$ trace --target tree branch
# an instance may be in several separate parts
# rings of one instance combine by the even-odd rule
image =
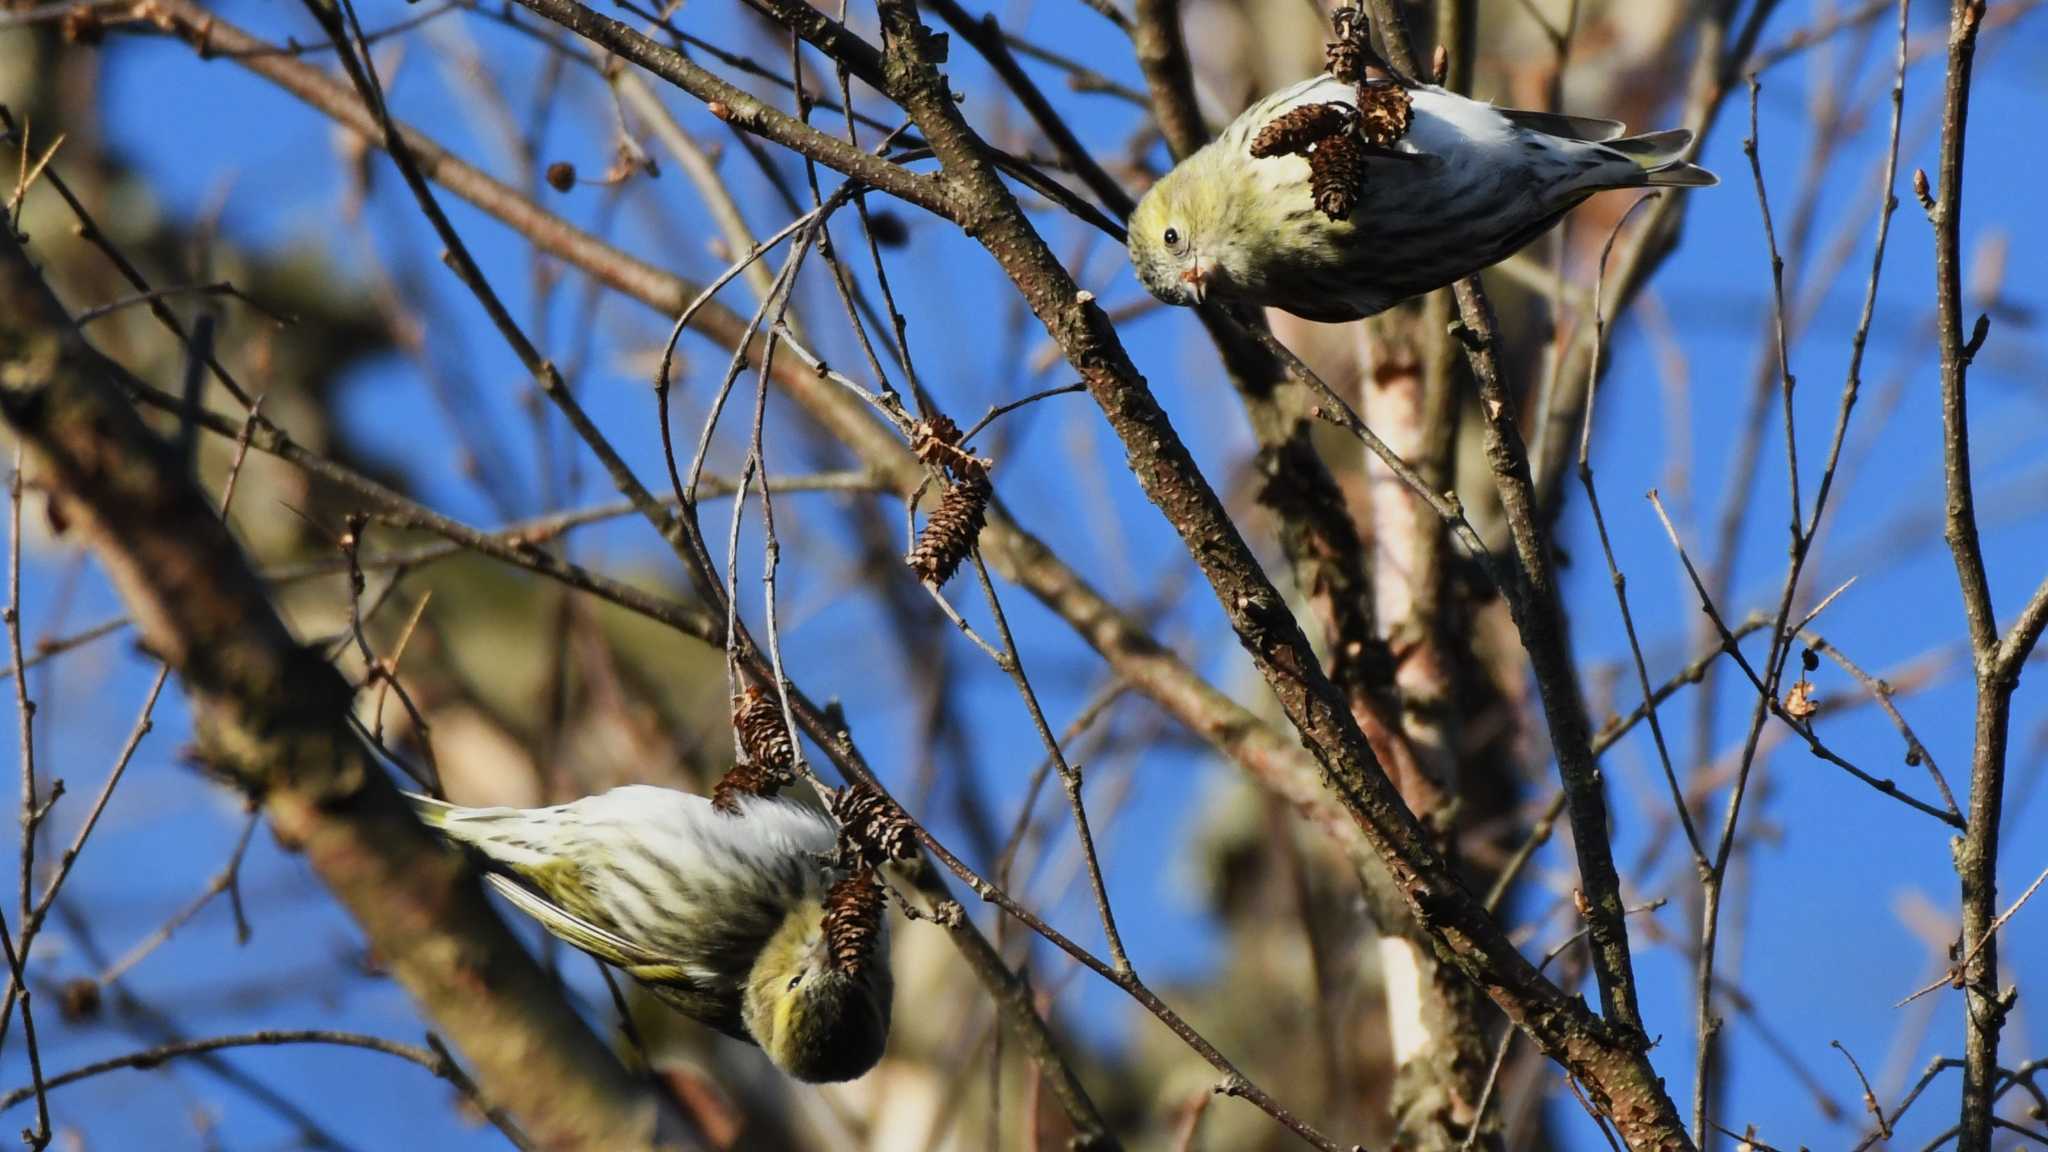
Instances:
[[[1138,63],[1147,83],[1154,118],[1175,160],[1185,158],[1207,142],[1209,135],[1201,117],[1181,23],[1180,0],[1136,0],[1132,39]]]
[[[1182,537],[1259,670],[1324,770],[1326,780],[1380,851],[1416,915],[1455,959],[1550,1054],[1594,1086],[1635,1148],[1689,1148],[1676,1111],[1650,1069],[1634,1019],[1631,984],[1621,1034],[1601,1025],[1534,970],[1472,896],[1448,872],[1381,768],[1337,689],[1323,674],[1305,637],[1125,352],[1106,316],[1088,295],[1082,295],[991,168],[986,147],[962,118],[927,50],[929,37],[906,0],[882,3],[886,92],[912,117],[932,147],[953,190],[959,223],[997,259],[1080,375],[1126,448],[1132,473]],[[1579,830],[1605,848],[1604,813],[1593,827]],[[1581,705],[1578,745],[1588,744]]]
[[[1954,857],[1961,887],[1963,941],[1984,941],[1962,968],[1966,994],[1964,1071],[1958,1152],[1989,1152],[1992,1143],[1999,1039],[2011,1002],[1997,988],[1996,879],[2011,699],[2019,668],[2004,662],[1978,533],[1971,473],[1966,374],[1987,322],[1980,316],[1974,334],[1966,338],[1963,332],[1960,241],[1965,142],[1977,34],[1985,9],[1983,0],[1951,0],[1938,190],[1930,215],[1934,227],[1938,341],[1940,353],[1946,500],[1944,524],[1963,600],[1978,684],[1967,832]]]
[[[2001,643],[1997,664],[2001,675],[2016,678],[2021,667],[2029,658],[2048,625],[2048,578],[2044,578]]]

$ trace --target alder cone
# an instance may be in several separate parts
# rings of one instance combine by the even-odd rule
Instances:
[[[963,435],[955,421],[940,412],[920,422],[914,427],[911,449],[921,462],[931,467],[943,469],[950,478],[958,479],[985,474],[990,462],[974,456],[959,446]]]
[[[713,807],[722,813],[736,814],[739,795],[773,796],[781,788],[794,782],[794,752],[780,708],[775,699],[757,687],[751,686],[735,700],[733,725],[746,758],[725,773],[713,788],[711,796]]]
[[[920,579],[941,586],[954,575],[974,547],[986,522],[986,511],[992,488],[985,474],[969,473],[949,485],[939,505],[928,519],[907,559],[907,563]]]
[[[873,868],[863,864],[836,881],[826,895],[822,927],[831,968],[841,973],[856,974],[872,959],[881,929],[885,902],[885,892]]]
[[[1359,133],[1369,142],[1381,146],[1391,146],[1408,132],[1412,114],[1412,98],[1407,89],[1397,83],[1385,82],[1361,86],[1358,91],[1357,108]]]
[[[840,825],[843,840],[864,866],[911,860],[916,851],[915,834],[909,821],[887,798],[856,780],[849,783],[834,796],[829,806],[831,813]]]
[[[1365,176],[1364,144],[1354,135],[1347,134],[1321,142],[1310,155],[1312,196],[1315,206],[1333,221],[1347,219],[1355,205]]]
[[[739,813],[739,803],[742,796],[772,796],[779,785],[768,777],[755,762],[741,762],[729,768],[713,786],[710,797],[713,809],[724,815],[736,817]]]
[[[1367,77],[1367,67],[1373,58],[1370,47],[1357,24],[1353,21],[1337,39],[1326,43],[1326,69],[1334,78],[1356,85],[1362,85]]]
[[[961,431],[950,417],[942,413],[936,413],[916,425],[911,446],[914,454],[924,463],[937,467],[943,463],[945,449],[956,447],[961,437]]]
[[[1304,153],[1320,143],[1349,129],[1357,114],[1349,105],[1332,102],[1297,106],[1278,116],[1261,129],[1250,146],[1250,154],[1255,158]]]

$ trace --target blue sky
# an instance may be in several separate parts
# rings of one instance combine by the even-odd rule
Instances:
[[[1876,1079],[1907,1016],[1891,1004],[1927,979],[1931,955],[1899,914],[1913,900],[1949,916],[1957,900],[1945,831],[1784,743],[1744,819],[1773,831],[1754,855],[1739,978],[1764,1017],[1841,1100],[1855,1101],[1854,1080],[1828,1041],[1847,1044]],[[1902,389],[1855,485],[1837,493],[1832,542],[1810,586],[1860,579],[1822,618],[1827,635],[1868,669],[1888,669],[1959,638],[1963,619],[1948,557],[1926,517],[1940,509],[1939,423],[1929,318],[1931,232],[1907,191],[1913,165],[1934,165],[1929,138],[1907,158],[1857,420],[1867,426],[1895,380]],[[1971,124],[1964,248],[1999,235],[2008,246],[2005,304],[1971,380],[1978,471],[1994,600],[2009,613],[2048,571],[2041,498],[2048,398],[2032,316],[2048,305],[2048,228],[2038,189],[2048,22],[2035,17],[1986,35]],[[336,223],[339,171],[327,122],[247,73],[174,44],[124,39],[113,46],[101,124],[150,179],[165,213],[189,217],[226,192],[223,227],[243,244],[325,247],[342,270],[362,270],[361,232]],[[246,878],[254,938],[237,950],[226,907],[213,907],[133,973],[135,988],[200,1032],[333,1024],[413,1040],[422,1027],[397,988],[346,970],[358,938],[304,869],[259,831]],[[1693,378],[1689,448],[1702,525],[1718,502],[1768,300],[1759,216],[1740,149],[1742,109],[1731,102],[1705,152],[1725,184],[1694,198],[1683,243],[1655,284]],[[149,739],[67,890],[77,906],[103,913],[102,946],[118,953],[198,891],[226,857],[240,823],[238,804],[179,763],[189,732],[182,705],[168,694]],[[1194,576],[1178,541],[1121,468],[1121,450],[1081,396],[1020,419],[1000,473],[1034,480],[1001,490],[1021,518],[1126,605]],[[1655,353],[1638,322],[1621,321],[1597,420],[1597,481],[1656,679],[1676,669],[1697,610],[1642,491],[1665,482],[1667,420]],[[911,209],[911,247],[893,255],[919,371],[961,416],[1063,378],[1032,379],[1006,332],[1008,293],[986,256]],[[1136,758],[1108,875],[1137,966],[1157,982],[1205,972],[1212,935],[1170,859],[1214,762],[1173,744]],[[292,1047],[237,1057],[357,1147],[499,1147],[451,1118],[444,1086],[411,1067],[366,1054]],[[904,764],[915,713],[893,677],[844,659],[881,626],[871,607],[834,601],[830,563],[784,553],[788,656],[812,694],[841,696],[871,761]],[[43,770],[71,785],[58,819],[67,832],[127,730],[151,670],[116,640],[35,676]],[[1871,168],[1884,141],[1877,109],[1845,147],[1816,250],[1853,205],[1857,250],[1792,353],[1807,499],[1832,425],[1867,266]],[[273,1148],[289,1137],[263,1111],[190,1069],[99,1078],[55,1097],[59,1119],[82,1126],[94,1147],[205,1147],[190,1128],[157,1128],[200,1106],[218,1115],[226,1148]],[[342,411],[438,507],[479,524],[497,515],[455,469],[451,431],[409,364],[372,363],[350,380]],[[1172,312],[1128,325],[1127,343],[1210,475],[1220,481],[1244,463],[1250,441],[1191,316]],[[1747,1023],[1730,1020],[1734,1068],[1728,1123],[1752,1122],[1779,1147],[1848,1145]],[[2048,804],[2038,799],[2044,691],[2037,671],[2018,696],[2001,887],[2007,900],[2048,864]],[[468,415],[509,437],[523,437],[520,368],[450,278],[437,277],[436,345],[455,349],[483,387],[485,410]],[[1803,109],[1814,84],[1850,84],[1797,60],[1765,77],[1761,150],[1781,229],[1811,140]],[[1628,651],[1582,501],[1564,519],[1575,643],[1582,662],[1619,668]],[[1038,750],[1022,707],[1000,678],[984,673],[968,696],[990,795],[1013,800]],[[636,364],[599,361],[577,382],[593,414],[645,478],[660,475],[649,390]],[[1004,601],[1057,727],[1085,698],[1092,665],[1056,620],[1014,591]],[[1681,1097],[1691,1085],[1690,975],[1671,950],[1644,946],[1638,952],[1658,1066]],[[621,213],[620,240],[642,256],[702,279],[720,267],[687,186],[671,172],[637,194],[675,209],[676,230],[649,229],[638,211]],[[423,40],[406,51],[395,105],[465,156],[496,167],[503,153],[460,128],[469,112]],[[1966,784],[1971,694],[1954,669],[1904,709],[1960,794]],[[1196,579],[1162,626],[1174,646],[1224,683],[1244,685],[1246,672],[1219,614]],[[1097,15],[1064,0],[1034,4],[1026,30],[1133,84],[1135,68]],[[1648,832],[1643,798],[1659,785],[1650,743],[1637,738],[1609,754],[1619,858],[1632,859]],[[1782,499],[1750,518],[1731,617],[1774,600],[1785,553]],[[579,78],[546,152],[594,175],[611,160],[598,91]],[[1831,746],[1923,793],[1889,725],[1867,708],[1820,724]],[[510,234],[449,197],[451,214],[519,315],[527,315],[526,251]],[[1046,223],[1086,286],[1113,305],[1140,294],[1120,255],[1067,221]],[[435,251],[394,173],[380,162],[370,214],[385,250]],[[1065,995],[1097,1044],[1153,1025],[1114,990],[1082,978]],[[2028,990],[2048,978],[2048,905],[2019,914],[2003,936],[2008,978]],[[602,566],[669,564],[643,527],[627,525],[577,537],[578,558]],[[44,1024],[44,1065],[60,1069],[135,1045],[106,1027],[70,1030]],[[55,623],[67,558],[32,552],[24,594],[31,637]],[[612,299],[598,317],[607,346],[646,347],[667,323],[634,303]],[[698,341],[678,394],[679,426],[692,432],[724,355]],[[315,35],[296,5],[233,3],[222,12],[272,38]],[[513,85],[533,70],[531,46],[473,19],[464,27]],[[1947,991],[1932,998],[1933,1026],[1902,1067],[1960,1050],[1959,999]],[[689,27],[726,45],[742,41],[731,3],[686,9]],[[107,588],[91,576],[63,609],[70,628],[117,611]],[[1113,149],[1129,131],[1130,109],[1098,100],[1083,135]],[[1915,68],[1907,92],[1907,130],[1938,100],[1939,58]],[[2023,995],[2004,1049],[2013,1061],[2040,1054],[2041,1027]],[[1923,1141],[1953,1117],[1951,1081],[1904,1125]],[[559,356],[575,343],[571,291],[536,339]],[[35,954],[48,975],[88,970],[54,929]],[[1716,746],[1738,740],[1750,703],[1726,682]],[[736,184],[758,231],[782,222],[766,189],[743,177]],[[1085,902],[1065,900],[1051,918],[1085,942],[1100,940]],[[1759,492],[1783,491],[1784,449],[1774,433],[1762,456]],[[1566,1148],[1605,1147],[1581,1114],[1558,1113]],[[601,196],[589,189],[548,200],[582,223],[596,220]],[[953,53],[963,89],[985,93],[985,74],[963,45]],[[1811,19],[1809,4],[1785,3],[1765,43]],[[834,316],[815,278],[805,285],[817,329]],[[373,28],[405,16],[400,4],[369,4],[362,17]],[[8,1084],[27,1079],[18,1042],[0,1060]],[[686,126],[710,136],[714,121],[678,99]],[[837,333],[821,338],[837,362],[857,362]],[[1830,667],[1815,675],[1824,692],[1853,687]],[[607,497],[587,468],[580,504]],[[818,508],[818,541],[831,546],[830,509]],[[802,533],[805,504],[777,505]],[[1085,100],[1046,80],[1065,107]],[[1927,3],[1915,30],[1939,30]],[[1658,921],[1682,935],[1675,904]]]

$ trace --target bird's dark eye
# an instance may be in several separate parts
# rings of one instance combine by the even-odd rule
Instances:
[[[1177,229],[1170,227],[1164,230],[1163,239],[1165,245],[1171,249],[1180,247],[1181,237]]]
[[[791,977],[787,987],[788,990],[795,990],[801,983],[803,978],[801,972]]]

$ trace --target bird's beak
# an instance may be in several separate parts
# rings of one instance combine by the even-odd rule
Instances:
[[[1206,282],[1209,272],[1198,260],[1189,264],[1180,274],[1180,278],[1188,287],[1189,293],[1195,306],[1200,306],[1206,302]]]

